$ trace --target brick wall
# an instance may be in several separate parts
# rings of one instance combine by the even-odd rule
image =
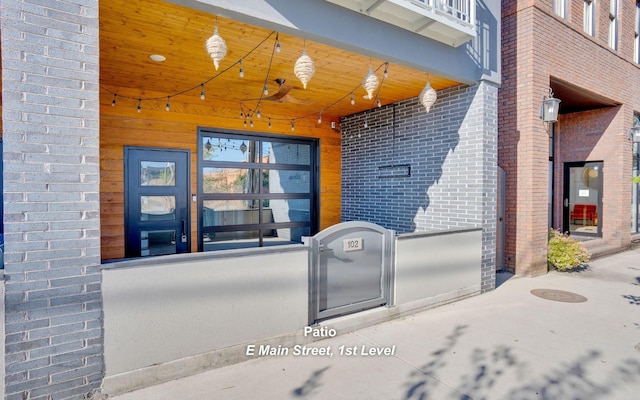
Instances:
[[[625,114],[620,107],[614,107],[577,113],[567,114],[561,118],[559,124],[561,131],[557,139],[556,175],[555,179],[556,191],[558,199],[564,198],[563,188],[564,174],[564,163],[578,161],[598,161],[603,160],[603,188],[602,213],[599,217],[603,225],[603,238],[609,242],[618,246],[624,246],[623,239],[630,236],[630,224],[631,218],[628,205],[632,196],[626,191],[631,187],[632,161],[626,162],[625,152],[620,150],[621,146],[616,137],[625,130],[625,123],[629,123]],[[562,202],[557,200],[554,209],[554,226],[562,227]]]
[[[628,19],[635,19],[635,0],[621,0],[622,8],[629,11],[621,14],[619,37],[619,51],[611,50],[607,43],[606,21],[609,15],[598,8],[596,34],[593,38],[582,31],[582,11],[578,12],[571,1],[567,20],[560,19],[550,10],[551,0],[524,2],[503,1],[502,16],[503,82],[499,92],[499,165],[506,170],[506,268],[522,275],[535,275],[547,272],[546,253],[548,221],[548,126],[538,118],[537,110],[553,79],[571,84],[587,98],[590,92],[621,105],[612,109],[616,116],[608,119],[608,125],[600,128],[596,136],[590,131],[591,149],[582,151],[581,161],[593,159],[591,152],[608,147],[608,153],[602,153],[606,171],[617,171],[615,176],[607,175],[608,179],[616,178],[617,182],[606,187],[604,195],[608,204],[621,210],[618,217],[605,220],[603,228],[603,242],[623,248],[630,240],[630,206],[631,186],[624,174],[631,173],[631,145],[626,139],[626,132],[631,126],[633,110],[640,110],[640,97],[636,89],[640,84],[640,69],[632,59],[633,28]],[[561,115],[556,131],[565,148],[584,144],[586,131],[569,127],[584,117],[597,119],[590,124],[598,126],[599,113],[577,116]],[[568,132],[575,132],[570,136],[562,137]],[[562,201],[556,192],[556,202]]]
[[[99,203],[98,4],[97,0],[38,1],[2,0],[1,6],[4,168],[6,315],[6,400],[43,399],[80,399],[100,386],[103,374],[103,356],[101,287],[99,233]]]
[[[428,114],[415,98],[392,105],[345,117],[341,120],[342,134],[342,221],[357,220],[372,222],[401,233],[444,230],[467,227],[483,227],[483,290],[493,289],[495,280],[496,178],[497,86],[486,83],[475,86],[447,89],[438,93],[438,100]],[[379,178],[384,174],[378,167],[406,164],[411,166],[411,177]]]

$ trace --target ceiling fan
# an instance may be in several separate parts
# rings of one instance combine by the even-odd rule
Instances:
[[[272,95],[265,97],[260,100],[264,101],[270,101],[282,103],[289,102],[287,103],[304,104],[311,104],[314,102],[309,99],[300,99],[292,96],[288,93],[295,87],[292,85],[285,82],[287,81],[283,78],[277,78],[273,80],[278,84],[278,92]],[[259,100],[261,99],[244,99],[247,100]]]

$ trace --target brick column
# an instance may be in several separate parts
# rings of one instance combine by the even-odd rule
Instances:
[[[6,400],[41,399],[81,399],[100,387],[103,375],[103,349],[99,222],[99,83],[98,0],[1,0],[4,173],[6,310]]]
[[[498,88],[496,84],[482,81],[477,95],[481,98],[480,112],[482,124],[478,127],[480,131],[478,135],[482,137],[482,175],[483,179],[482,190],[482,255],[481,278],[481,290],[484,292],[495,289],[497,238],[497,202],[498,174],[497,168],[498,148],[498,111]]]

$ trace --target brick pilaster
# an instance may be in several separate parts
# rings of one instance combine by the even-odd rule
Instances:
[[[98,0],[40,1],[2,0],[1,6],[4,169],[6,315],[6,399],[80,399],[99,388],[103,374],[103,349],[99,226],[99,101]]]

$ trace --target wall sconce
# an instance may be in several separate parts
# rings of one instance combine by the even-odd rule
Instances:
[[[629,130],[628,135],[629,140],[630,140],[634,143],[640,143],[640,116],[636,116],[633,127]]]
[[[559,108],[559,104],[561,100],[553,97],[553,92],[551,88],[549,88],[549,97],[543,97],[543,101],[539,108],[539,117],[545,122],[553,123],[557,121],[558,112]]]

